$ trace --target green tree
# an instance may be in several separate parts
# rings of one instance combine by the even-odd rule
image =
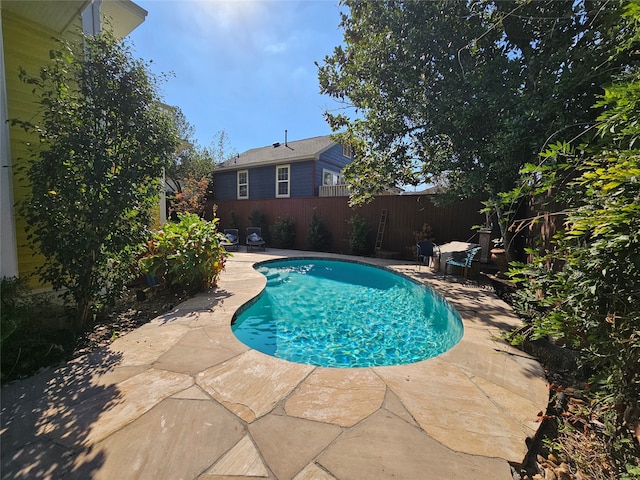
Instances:
[[[611,396],[611,401],[622,414],[615,420],[619,423],[611,436],[626,437],[626,427],[639,428],[640,370],[640,165],[640,69],[636,66],[607,88],[596,106],[603,109],[598,119],[597,134],[579,146],[564,142],[555,143],[544,155],[541,162],[524,169],[521,187],[505,195],[506,201],[528,193],[534,197],[538,214],[561,215],[565,223],[546,249],[531,251],[533,258],[530,265],[519,265],[509,273],[524,286],[518,293],[516,307],[531,323],[532,334],[536,337],[550,335],[578,351],[594,373],[592,389]],[[637,445],[634,453],[623,455],[621,451],[633,451],[632,442],[611,442],[619,474],[640,473]],[[623,53],[640,45],[640,3],[631,2],[621,20],[633,34],[629,42],[622,43]],[[541,193],[551,191],[562,197],[563,210],[559,210]]]
[[[348,239],[348,250],[350,254],[365,256],[370,254],[373,250],[372,245],[370,240],[371,228],[365,219],[354,213],[347,222],[351,227]]]
[[[171,189],[177,193],[181,193],[184,180],[192,176],[198,182],[205,178],[211,180],[216,165],[228,159],[236,153],[231,145],[227,133],[223,130],[215,133],[209,146],[205,147],[201,146],[194,137],[195,129],[188,121],[179,107],[168,107],[180,139],[180,143],[172,160],[166,170],[166,176],[169,180],[168,184]]]
[[[628,32],[613,22],[621,2],[576,2],[572,0],[531,2],[511,1],[444,2],[343,0],[350,11],[342,17],[345,47],[336,47],[332,55],[326,57],[318,72],[321,92],[343,102],[346,111],[324,113],[327,120],[342,142],[350,143],[355,148],[356,160],[346,168],[345,177],[351,187],[353,203],[365,202],[387,185],[437,183],[445,187],[439,200],[451,200],[480,194],[492,209],[499,209],[498,194],[515,186],[521,166],[534,160],[549,139],[560,133],[577,137],[594,122],[597,113],[592,107],[599,88],[630,63],[629,57],[610,55]],[[509,216],[498,215],[503,235],[508,236]]]
[[[88,320],[100,307],[120,293],[132,274],[131,266],[140,246],[147,239],[152,210],[158,205],[162,172],[177,144],[176,132],[169,117],[161,110],[157,90],[158,78],[152,75],[144,62],[134,59],[127,43],[115,41],[110,32],[92,37],[82,37],[75,43],[60,42],[60,50],[50,52],[51,63],[32,76],[22,69],[20,75],[23,81],[33,85],[41,111],[36,122],[14,120],[40,137],[25,175],[32,191],[22,210],[28,225],[28,235],[35,248],[46,257],[37,272],[42,281],[62,291],[77,309],[76,328],[83,328]]]
[[[230,145],[228,136],[224,130],[216,132],[209,147],[201,147],[194,138],[195,129],[188,121],[179,107],[169,107],[181,142],[172,160],[165,171],[166,182],[169,189],[168,200],[168,208],[171,213],[188,211],[203,216],[207,196],[213,192],[213,173],[217,164],[231,157],[235,151]]]

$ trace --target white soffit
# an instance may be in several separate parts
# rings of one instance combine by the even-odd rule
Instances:
[[[78,0],[34,0],[30,1],[18,0],[1,0],[1,6],[2,10],[8,11],[33,22],[59,33],[64,32],[90,2],[90,0],[76,1]]]
[[[127,36],[144,21],[148,12],[130,0],[103,0],[101,7],[101,14],[105,20],[106,26],[111,25],[113,29],[114,36],[119,39]]]
[[[90,0],[0,0],[0,5],[3,10],[10,12],[58,33],[63,33],[91,2]],[[124,38],[144,21],[148,12],[130,0],[102,0],[100,10],[107,23],[113,26],[115,38]]]

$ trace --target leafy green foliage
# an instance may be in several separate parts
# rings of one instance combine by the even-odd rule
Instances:
[[[372,249],[372,245],[370,239],[371,228],[365,219],[357,215],[354,215],[347,221],[351,227],[351,231],[348,240],[349,253],[355,255],[367,255],[371,253]]]
[[[331,233],[321,217],[314,208],[312,215],[312,219],[308,227],[307,240],[310,249],[314,251],[327,251],[330,249],[332,240]]]
[[[158,205],[161,174],[176,145],[175,131],[167,115],[160,109],[156,77],[152,76],[145,63],[133,58],[128,45],[115,41],[108,32],[97,36],[81,38],[76,44],[61,43],[61,50],[51,52],[51,64],[43,67],[38,75],[32,77],[22,70],[20,76],[24,82],[31,84],[41,110],[36,124],[27,121],[13,120],[38,137],[26,175],[32,193],[20,210],[28,225],[28,237],[35,249],[45,256],[44,263],[37,271],[41,281],[61,290],[77,309],[77,328],[83,328],[90,317],[121,293],[132,274],[132,265],[141,245],[147,238],[152,209]]]
[[[248,218],[249,222],[249,227],[257,227],[261,228],[262,236],[265,241],[269,241],[268,237],[269,231],[266,215],[262,210],[257,209],[253,209],[250,213]]]
[[[73,335],[63,335],[43,328],[43,319],[45,314],[50,318],[56,315],[64,315],[63,308],[59,305],[55,305],[49,295],[36,295],[29,289],[26,278],[9,278],[3,277],[1,281],[0,300],[0,357],[1,361],[0,370],[0,376],[3,382],[8,381],[26,374],[31,374],[40,368],[63,359],[68,350],[73,346],[74,340]]]
[[[208,189],[212,188],[213,174],[217,164],[226,160],[236,153],[230,146],[229,138],[224,130],[219,131],[215,134],[211,143],[208,147],[203,147],[194,139],[195,129],[188,121],[179,107],[166,107],[177,130],[180,141],[175,153],[165,171],[168,187],[176,194],[183,193],[183,186],[190,178],[190,186],[195,182],[206,182]]]
[[[526,191],[536,193],[562,191],[564,226],[556,235],[548,248],[530,252],[533,258],[532,264],[516,266],[509,274],[524,287],[519,291],[516,305],[520,313],[530,320],[535,336],[550,335],[580,352],[584,360],[594,370],[593,387],[598,392],[612,396],[614,402],[623,410],[631,408],[628,418],[616,418],[614,457],[630,458],[616,449],[630,446],[624,441],[627,427],[640,424],[640,412],[637,407],[640,396],[640,253],[640,150],[637,140],[640,130],[640,71],[636,67],[607,89],[597,105],[606,108],[600,116],[597,134],[589,143],[574,148],[564,142],[554,145],[545,153],[541,165],[528,167],[523,173],[524,188],[511,195]],[[540,215],[558,213],[553,202],[545,200],[535,205]],[[624,459],[617,466],[619,472],[638,468],[637,462],[629,466]],[[640,9],[635,8],[636,39],[640,40],[637,31]]]
[[[168,197],[168,207],[170,216],[172,220],[177,220],[176,213],[194,213],[200,216],[204,216],[206,205],[206,197],[209,184],[209,180],[204,176],[198,181],[193,176],[189,175],[180,182],[181,186],[180,192],[176,192],[172,196]]]
[[[0,331],[0,345],[4,346],[5,341],[21,328],[22,324],[28,323],[28,315],[26,315],[29,291],[26,279],[22,278],[11,278],[3,277],[1,281],[0,300],[1,304],[0,315],[1,322]]]
[[[550,251],[535,254],[531,265],[522,265],[510,273],[514,279],[528,286],[520,294],[523,300],[522,311],[533,320],[538,335],[549,335],[564,339],[571,346],[582,351],[603,376],[604,386],[629,401],[640,397],[640,307],[637,301],[640,292],[640,153],[638,149],[629,149],[630,141],[610,138],[603,143],[570,151],[562,146],[553,147],[549,153],[563,159],[558,162],[572,167],[569,180],[556,176],[562,169],[549,174],[543,168],[535,172],[536,181],[527,176],[527,184],[545,184],[545,190],[562,185],[572,194],[567,197],[565,228],[555,237]],[[611,98],[610,110],[602,116],[601,132],[607,136],[609,122],[617,108],[619,97],[626,105],[626,96]],[[628,81],[617,85],[616,91],[626,82],[632,87],[627,93],[638,96],[640,78],[637,73]],[[629,136],[633,137],[640,129],[636,128]],[[547,203],[537,206],[543,210]]]
[[[276,220],[269,228],[271,239],[275,247],[288,249],[294,246],[296,238],[296,231],[295,218],[284,216],[276,219]]]
[[[230,213],[230,222],[228,226],[229,228],[236,229],[240,229],[241,227],[240,228],[239,218],[236,212],[232,210]]]
[[[216,285],[220,273],[224,268],[226,259],[229,255],[221,243],[224,239],[223,235],[217,231],[218,217],[210,221],[201,219],[198,215],[190,213],[180,213],[178,222],[168,222],[163,229],[154,233],[152,239],[148,242],[147,251],[144,256],[139,262],[140,267],[144,273],[160,277],[168,287],[185,291],[189,293],[195,293]]]
[[[439,201],[454,201],[479,194],[487,200],[492,215],[500,205],[498,194],[515,186],[521,166],[536,161],[538,153],[561,134],[573,138],[583,134],[599,114],[592,106],[601,87],[631,64],[631,54],[612,55],[630,35],[628,28],[617,23],[621,2],[523,1],[420,2],[344,0],[349,13],[342,16],[344,46],[339,46],[317,67],[321,91],[344,104],[339,112],[325,112],[325,117],[341,142],[353,145],[356,159],[346,168],[345,175],[355,204],[370,200],[372,195],[391,185],[434,183],[443,186]],[[516,210],[514,206],[497,211],[502,235],[509,243],[507,227]]]

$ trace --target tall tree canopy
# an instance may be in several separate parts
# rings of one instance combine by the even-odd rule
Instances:
[[[162,174],[177,144],[177,136],[171,120],[160,107],[157,85],[158,78],[151,74],[144,62],[133,58],[129,44],[116,41],[109,32],[97,36],[78,38],[75,43],[61,42],[60,50],[50,52],[51,61],[34,76],[21,69],[20,79],[32,85],[40,111],[37,122],[13,120],[39,137],[25,174],[32,193],[23,206],[22,212],[26,219],[29,236],[37,250],[45,256],[44,264],[37,270],[41,279],[70,296],[78,310],[78,327],[83,327],[100,306],[120,293],[134,271],[131,267],[139,246],[146,242],[153,209],[158,205]]]
[[[175,213],[180,212],[196,213],[202,216],[205,208],[207,195],[211,193],[213,188],[213,173],[217,164],[231,157],[236,152],[230,145],[229,137],[224,130],[216,132],[209,146],[205,147],[201,146],[194,137],[196,129],[188,122],[180,107],[170,107],[169,109],[180,139],[180,143],[171,161],[165,171],[166,183],[169,188],[168,199],[168,214],[177,221]]]
[[[628,57],[610,55],[629,33],[618,23],[621,1],[462,1],[446,2],[342,0],[349,13],[341,15],[345,47],[338,46],[319,68],[320,91],[344,103],[345,111],[324,113],[328,122],[340,137],[354,146],[357,156],[345,174],[353,190],[352,202],[364,202],[387,185],[437,183],[447,187],[447,196],[452,199],[479,194],[494,201],[498,193],[512,188],[523,165],[533,160],[548,141],[562,132],[562,138],[575,138],[591,126],[598,114],[592,107],[602,86],[628,65]]]
[[[507,202],[525,195],[534,203],[537,218],[523,220],[523,226],[545,215],[556,218],[557,231],[546,243],[531,251],[528,264],[513,264],[509,274],[521,286],[514,294],[514,307],[527,321],[527,333],[535,337],[551,336],[579,353],[591,372],[591,396],[599,401],[600,422],[611,425],[600,433],[608,440],[601,443],[610,453],[613,478],[640,478],[640,279],[640,104],[640,62],[607,86],[597,104],[602,112],[591,135],[584,135],[580,145],[558,141],[551,145],[538,162],[523,168],[520,186],[502,196]],[[621,55],[640,53],[640,1],[627,4],[622,20],[633,35],[619,46]]]

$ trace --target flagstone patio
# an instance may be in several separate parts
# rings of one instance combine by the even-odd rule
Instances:
[[[258,261],[306,253],[269,250],[263,253],[234,253],[215,290],[199,295],[102,349],[55,369],[2,388],[1,478],[158,479],[276,479],[280,480],[431,479],[511,479],[509,462],[521,463],[527,451],[526,439],[538,429],[537,413],[546,409],[548,394],[543,371],[536,360],[499,339],[500,332],[521,324],[510,308],[489,289],[401,261],[357,258],[399,271],[427,283],[444,295],[462,314],[465,331],[462,341],[443,355],[411,365],[354,369],[331,369],[291,363],[251,350],[235,338],[229,325],[235,311],[265,288],[266,279],[251,267]]]

